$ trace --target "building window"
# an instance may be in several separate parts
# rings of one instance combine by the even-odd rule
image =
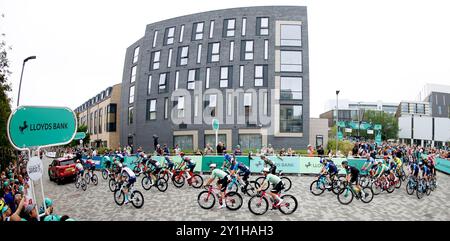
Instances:
[[[162,93],[167,92],[167,85],[169,74],[170,73],[160,73],[159,84],[159,89],[158,93]]]
[[[232,41],[231,40],[230,45],[229,60],[232,61],[233,61],[234,57],[234,41]]]
[[[249,124],[250,122],[250,116],[252,112],[252,94],[250,93],[244,93],[244,103],[245,115],[244,113],[246,124]]]
[[[187,65],[188,61],[188,53],[189,47],[187,46],[183,46],[178,48],[178,59],[179,57],[178,64],[179,66],[186,65]]]
[[[180,32],[179,41],[180,43],[183,42],[184,30],[184,25],[181,25]]]
[[[156,99],[150,99],[146,101],[148,102],[147,103],[146,108],[147,109],[146,120],[155,120],[156,118]]]
[[[130,83],[133,83],[134,82],[136,78],[136,74],[137,66],[133,66],[131,70],[131,74]]]
[[[208,101],[206,101],[205,106],[209,108],[211,116],[214,117],[216,116],[217,100],[217,95],[213,94],[212,95],[208,95]]]
[[[168,113],[169,99],[166,97],[164,100],[164,119],[168,119]]]
[[[210,67],[206,68],[206,77],[205,84],[205,88],[209,88],[210,78],[210,68],[208,68]]]
[[[171,47],[168,52],[168,58],[167,67],[170,68],[171,66],[172,58],[172,54],[173,50]]]
[[[196,63],[199,64],[201,63],[201,56],[202,48],[202,44],[198,44],[197,53],[197,58]]]
[[[240,66],[239,77],[239,86],[242,87],[243,87],[244,83],[244,66],[242,65]]]
[[[176,145],[177,145],[183,150],[193,150],[193,136],[191,135],[181,135],[179,136],[173,136],[174,147]]]
[[[194,23],[193,28],[193,34],[192,39],[195,40],[199,40],[203,39],[203,35],[204,23],[202,22],[198,22],[200,23]]]
[[[265,17],[259,17],[261,18],[257,18],[257,35],[268,35],[269,31],[269,18]]]
[[[178,110],[177,114],[178,118],[183,118],[184,116],[184,108],[185,110],[184,103],[184,97],[178,97],[177,112]]]
[[[267,65],[255,65],[254,80],[254,86],[261,87],[261,86],[265,86],[267,81],[266,82],[267,76]]]
[[[229,85],[230,81],[232,77],[232,66],[227,66],[229,67],[221,67],[220,70],[220,76],[219,87],[222,88],[227,88]]]
[[[197,117],[198,115],[198,95],[195,95],[194,100],[194,116]]]
[[[283,24],[282,24],[280,28],[281,28],[281,38],[280,45],[283,46],[302,46],[301,35],[302,27],[301,25]]]
[[[156,45],[158,33],[157,29],[154,33],[153,42],[152,47],[154,48]]]
[[[115,132],[116,130],[116,120],[117,104],[110,104],[107,106],[106,123],[106,131],[109,132]]]
[[[210,21],[209,37],[209,38],[213,38],[214,31],[214,27],[215,21],[213,20]]]
[[[233,97],[232,93],[227,93],[227,115],[230,116],[232,115],[233,105]]]
[[[135,87],[134,85],[130,87],[129,90],[129,104],[130,104],[134,103]]]
[[[302,52],[300,51],[280,51],[280,56],[281,68],[280,68],[282,72],[302,72]]]
[[[442,106],[439,105],[438,108],[438,115],[442,115]]]
[[[303,120],[302,115],[302,106],[300,105],[280,105],[280,132],[285,133],[298,133],[302,132],[303,128],[302,124]]]
[[[133,124],[134,108],[135,107],[131,106],[128,108],[128,124]]]
[[[280,92],[280,99],[286,100],[295,99],[301,100],[302,98],[302,77],[280,77],[280,87],[281,85]]]
[[[160,55],[161,51],[156,51],[151,53],[152,57],[151,70],[158,70],[160,66]]]
[[[137,63],[139,54],[139,46],[135,48],[133,58],[133,63]]]
[[[179,71],[176,71],[175,74],[175,90],[179,89],[178,88],[179,82]]]
[[[164,45],[170,45],[174,43],[175,29],[175,27],[169,27],[171,28],[166,28],[165,33],[164,40],[165,38],[164,42]]]
[[[253,60],[253,40],[243,40],[241,44],[241,59],[244,60]]]
[[[150,95],[151,93],[152,80],[152,76],[150,75],[149,74],[148,81],[148,86],[147,90],[148,88],[147,94]]]
[[[226,37],[234,37],[235,35],[236,24],[235,23],[235,19],[225,19],[224,22],[224,28],[223,36]]]
[[[98,113],[97,109],[94,113],[94,134],[97,134],[98,128],[97,124],[98,120]]]
[[[267,60],[268,58],[268,54],[269,50],[268,45],[269,47],[269,40],[264,40],[264,60]]]
[[[208,46],[208,61],[209,63],[214,62],[219,62],[220,52],[220,43],[218,42],[216,43],[209,43]]]
[[[192,69],[188,71],[187,89],[191,90],[195,89],[195,81],[198,80],[199,80],[199,69]]]
[[[242,34],[241,32],[242,36],[244,36],[246,35],[246,30],[247,20],[248,19],[244,18],[242,20]]]
[[[246,151],[247,150],[253,150],[260,149],[262,146],[262,136],[258,134],[239,134],[239,144],[242,150]]]

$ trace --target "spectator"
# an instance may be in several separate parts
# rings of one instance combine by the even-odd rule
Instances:
[[[214,150],[213,149],[209,143],[207,143],[205,149],[204,148],[204,153],[205,155],[209,155],[213,154]]]
[[[285,148],[282,148],[279,153],[279,156],[286,156],[287,154],[285,150]]]
[[[308,143],[307,150],[308,157],[313,157],[314,155],[314,148],[309,144]]]
[[[236,145],[236,147],[233,152],[233,153],[235,156],[239,156],[242,155],[242,152],[240,148],[240,145]]]
[[[164,144],[163,147],[163,151],[165,156],[171,155],[170,154],[170,152],[168,147],[167,144]]]
[[[271,144],[268,144],[268,146],[266,154],[269,155],[274,155],[274,153],[275,153],[273,148]]]
[[[159,144],[158,143],[156,150],[157,155],[159,156],[163,156],[164,152],[162,148],[161,148]]]
[[[295,151],[293,151],[291,147],[289,147],[287,153],[288,156],[295,156],[295,154],[296,156]]]
[[[227,149],[223,146],[225,145],[221,142],[219,142],[216,149],[217,150],[217,154],[220,155],[224,154],[224,151]]]
[[[174,148],[175,155],[179,155],[181,151],[181,149],[177,143]]]
[[[97,151],[95,148],[92,152],[92,156],[95,157],[93,156],[97,156]]]
[[[317,154],[321,157],[325,156],[324,155],[324,150],[322,145],[320,145],[317,150]]]
[[[268,151],[267,147],[264,145],[263,144],[260,152],[261,155],[267,155]]]

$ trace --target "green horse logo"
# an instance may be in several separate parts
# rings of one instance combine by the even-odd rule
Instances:
[[[24,120],[23,126],[19,126],[19,131],[20,129],[21,134],[23,134],[23,131],[28,128],[27,122],[25,121]]]

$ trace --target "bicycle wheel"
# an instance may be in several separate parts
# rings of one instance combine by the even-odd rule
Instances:
[[[421,199],[424,195],[424,185],[422,181],[420,181],[417,187],[416,194],[418,199]]]
[[[89,175],[87,172],[84,176],[84,177],[86,184],[90,184],[90,180]]]
[[[133,171],[137,178],[138,177],[139,177],[141,173],[140,174],[141,170],[138,166],[137,164],[133,169]]]
[[[395,182],[390,180],[387,182],[389,182],[388,186],[389,185],[386,191],[389,193],[391,193],[396,189],[395,184]]]
[[[430,187],[431,191],[434,191],[436,188],[436,179],[434,178],[432,178],[430,182]]]
[[[161,178],[165,180],[167,183],[169,180],[169,174],[167,172],[161,171],[159,174],[159,178]]]
[[[203,179],[200,175],[196,174],[190,179],[192,187],[197,188],[199,188],[203,186]]]
[[[266,197],[253,196],[249,201],[248,204],[249,209],[253,214],[258,215],[262,215],[268,211],[269,205],[268,201]]]
[[[215,202],[215,195],[211,192],[205,190],[205,191],[200,192],[198,196],[197,201],[200,207],[204,209],[210,209],[214,206]]]
[[[414,193],[415,189],[414,181],[413,180],[409,180],[407,184],[406,185],[406,191],[408,195],[412,195]]]
[[[290,195],[284,195],[280,197],[284,200],[283,201],[279,207],[280,212],[287,215],[291,214],[295,212],[298,206],[298,204],[297,200],[294,196]]]
[[[381,193],[382,189],[381,184],[380,185],[379,181],[376,181],[372,183],[371,188],[373,192],[374,195],[377,195]]]
[[[167,181],[163,178],[159,178],[157,181],[157,185],[156,185],[158,190],[161,192],[165,192],[167,190],[168,186]]]
[[[256,190],[260,187],[259,183],[258,183],[255,181],[251,181],[249,182],[245,185],[244,190],[245,191],[244,193],[249,196],[253,196],[257,194]]]
[[[115,192],[117,188],[117,184],[115,180],[116,179],[110,179],[109,182],[109,188],[111,192]]]
[[[229,210],[233,210],[233,211],[237,210],[241,207],[243,203],[243,199],[241,195],[239,193],[235,192],[227,192],[225,196],[225,202],[226,206]]]
[[[402,183],[402,179],[400,178],[399,177],[396,183],[395,181],[395,188],[399,189],[400,188]]]
[[[103,169],[102,172],[102,177],[105,181],[108,177],[108,173],[106,169]]]
[[[132,205],[136,208],[141,208],[144,204],[144,198],[143,194],[139,191],[138,190],[134,190],[131,194],[130,196]]]
[[[362,196],[361,199],[362,202],[365,203],[370,203],[373,199],[374,195],[373,191],[370,187],[366,187],[364,188],[363,189],[363,190],[366,196]]]
[[[350,189],[351,188],[347,186],[342,192],[337,195],[337,198],[340,203],[344,205],[347,205],[352,202],[354,194],[353,193]]]
[[[173,183],[175,187],[180,188],[184,185],[185,181],[185,180],[184,176],[180,175],[178,175],[173,178]]]
[[[92,182],[94,185],[98,185],[98,178],[96,174],[93,174],[92,178]]]
[[[146,175],[142,178],[141,183],[141,184],[145,191],[146,190],[150,190],[153,185],[153,183],[150,177]]]
[[[114,193],[114,200],[116,204],[120,206],[123,205],[123,204],[125,200],[125,196],[122,190],[115,190]]]
[[[75,187],[78,189],[80,186],[79,177],[77,176],[75,180]]]
[[[265,179],[265,177],[260,177],[256,179],[256,181],[261,187]],[[267,185],[265,189],[263,189],[263,191],[267,191],[267,189],[268,189],[270,185]]]
[[[404,170],[403,169],[402,167],[401,173],[401,177],[402,181],[405,181],[406,179],[406,174]]]
[[[426,190],[425,188],[426,192],[425,190],[427,196],[429,196],[431,194],[431,190],[429,182],[426,182],[425,186]]]
[[[291,180],[287,177],[283,177],[279,178],[283,181],[284,187],[285,187],[283,191],[287,192],[288,191],[291,189],[292,185],[292,184]]]
[[[322,194],[324,192],[325,188],[325,187],[323,183],[318,181],[319,180],[316,180],[312,182],[310,186],[310,191],[313,195],[318,196]]]
[[[363,188],[368,186],[370,182],[369,178],[367,176],[363,176],[359,179],[359,183],[362,188],[363,186]]]
[[[82,178],[81,180],[81,184],[80,185],[83,191],[86,191],[87,187],[87,184],[85,178]]]
[[[339,179],[335,180],[333,180],[332,185],[332,192],[337,195],[345,188],[343,181]]]

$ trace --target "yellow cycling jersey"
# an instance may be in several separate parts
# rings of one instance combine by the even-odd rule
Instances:
[[[396,166],[401,166],[402,164],[402,162],[400,158],[396,157],[395,159],[394,157],[394,162],[398,165]]]

